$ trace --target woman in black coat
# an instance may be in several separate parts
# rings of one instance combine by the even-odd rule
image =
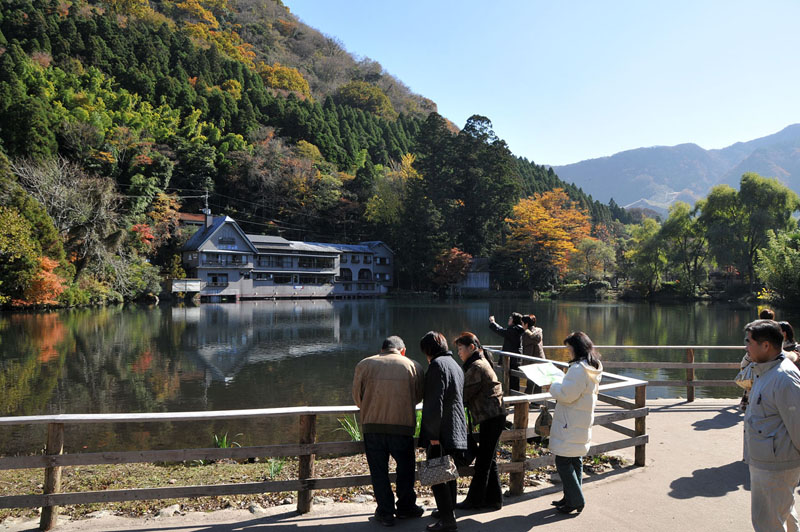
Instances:
[[[511,353],[522,354],[522,338],[524,331],[522,315],[516,312],[512,312],[508,321],[508,327],[504,328],[496,323],[494,316],[489,316],[489,323],[491,330],[503,338],[502,351]],[[519,390],[519,377],[513,375],[509,377],[509,390]],[[516,357],[510,357],[510,369],[518,370],[521,364],[521,359]]]
[[[457,466],[464,465],[464,455],[467,448],[467,425],[464,413],[463,394],[464,379],[462,370],[448,349],[447,341],[440,332],[430,331],[420,340],[420,348],[430,364],[425,376],[425,382],[419,446],[427,449],[427,458],[432,458],[451,454]],[[439,519],[436,523],[428,525],[427,529],[434,532],[441,531],[449,532],[457,530],[454,512],[457,491],[456,480],[431,487],[436,501]]]

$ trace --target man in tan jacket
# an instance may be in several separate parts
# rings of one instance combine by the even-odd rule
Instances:
[[[360,409],[360,420],[363,427],[365,450],[376,500],[378,507],[375,513],[375,519],[384,526],[393,526],[395,516],[402,518],[420,517],[424,510],[416,504],[416,495],[414,491],[415,472],[414,435],[416,421],[415,406],[422,399],[424,380],[421,365],[405,356],[406,350],[403,340],[397,336],[391,336],[385,339],[380,353],[364,359],[356,366],[353,387],[353,396],[355,403]],[[397,464],[397,478],[396,482],[397,500],[396,506],[389,479],[388,463],[390,454]]]

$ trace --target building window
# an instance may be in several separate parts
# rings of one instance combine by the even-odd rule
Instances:
[[[259,256],[256,264],[260,267],[281,268],[287,267],[286,265],[290,260],[287,256],[286,258],[279,256]]]
[[[340,268],[340,276],[341,280],[346,281],[351,281],[352,279],[352,271],[348,268]]]
[[[356,264],[360,263],[360,256],[358,255],[352,255],[351,258],[351,262],[352,264]]]
[[[208,273],[208,279],[207,286],[212,287],[223,287],[228,286],[228,275],[221,273]]]
[[[225,265],[226,263],[223,256],[211,253],[205,253],[204,256],[204,261],[203,261],[205,265]]]
[[[368,269],[360,269],[358,275],[358,280],[368,280],[366,281],[372,280],[372,272]]]
[[[275,274],[274,277],[274,283],[277,284],[290,284],[292,281],[292,277],[291,275],[283,274]]]
[[[254,280],[259,281],[267,281],[272,280],[272,274],[261,272],[256,272],[252,275],[254,275]]]
[[[300,256],[298,263],[298,267],[305,269],[327,269],[334,268],[335,262],[333,258],[319,257],[304,257]]]
[[[363,259],[363,263],[366,264],[371,264],[372,262],[372,256],[370,255],[364,255]]]
[[[347,255],[343,254],[340,257],[340,263],[344,264],[348,262],[347,259]]]

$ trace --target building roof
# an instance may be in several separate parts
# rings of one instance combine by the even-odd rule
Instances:
[[[204,226],[197,231],[186,243],[183,247],[183,251],[193,251],[198,249],[218,230],[227,223],[233,224],[234,228],[239,232],[253,252],[257,251],[247,236],[233,219],[227,216],[217,216],[212,218],[212,224],[209,226]]]
[[[394,254],[393,250],[384,242],[382,241],[365,241],[360,243],[360,244],[369,246],[370,248],[374,248],[380,246],[382,246],[386,248],[390,253]]]
[[[488,258],[472,258],[469,271],[472,272],[490,272],[490,262]]]
[[[205,220],[205,214],[183,213],[178,213],[178,218],[180,222],[189,223],[197,223],[204,224]]]
[[[282,247],[286,248],[290,247],[291,243],[290,241],[280,236],[262,235],[256,235],[248,234],[247,237],[257,248],[268,247],[275,247],[279,248]]]
[[[330,245],[325,244],[295,241],[290,241],[282,237],[276,236],[254,235],[246,235],[259,250],[286,250],[312,252],[327,253],[337,253],[340,251]]]
[[[306,242],[306,244],[316,245],[330,247],[335,249],[341,252],[356,253],[369,254],[374,254],[374,251],[366,245],[356,244],[323,243],[310,242]]]

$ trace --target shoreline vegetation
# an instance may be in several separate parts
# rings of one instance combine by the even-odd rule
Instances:
[[[252,463],[223,460],[212,463],[178,463],[109,465],[65,467],[62,474],[62,492],[152,487],[254,482],[297,478],[298,458],[289,458],[281,461],[269,460]],[[254,504],[264,507],[296,504],[296,492],[279,492],[253,495],[134,501],[61,506],[58,513],[73,518],[85,518],[94,512],[107,511],[119,516],[134,517],[155,516],[162,509],[179,503],[181,511],[198,511],[207,512],[229,508],[245,509]],[[0,470],[0,496],[41,493],[43,479],[41,469]],[[316,477],[325,477],[369,474],[365,455],[358,455],[317,459],[315,463]],[[368,502],[372,496],[372,486],[367,485],[359,487],[315,490],[314,496],[328,499],[332,502]],[[584,471],[588,474],[598,474],[625,467],[628,463],[616,456],[602,455],[584,463]],[[526,472],[525,487],[541,486],[549,483],[555,468],[550,467]],[[7,518],[34,518],[40,513],[38,508],[0,509],[0,524]],[[432,499],[431,488],[415,484],[418,497]],[[501,459],[508,460],[511,455],[510,445],[501,445],[499,453]],[[536,445],[528,445],[528,456],[541,455],[541,448]],[[459,489],[465,491],[469,484],[469,476],[459,479]],[[417,450],[417,461],[424,460],[424,451]],[[508,485],[508,474],[500,476],[504,485]]]
[[[492,286],[510,290],[569,292],[564,283],[600,283],[617,278],[630,290],[654,298],[669,284],[688,298],[704,293],[719,280],[739,283],[793,306],[800,298],[800,233],[796,218],[800,197],[777,179],[744,172],[738,186],[717,185],[692,205],[676,201],[666,214],[597,201],[548,167],[515,155],[486,116],[471,115],[460,128],[438,113],[436,103],[413,92],[374,61],[352,56],[337,41],[302,23],[278,0],[250,4],[226,0],[115,2],[36,0],[8,0],[0,19],[0,302],[3,307],[74,307],[135,301],[158,294],[164,280],[186,278],[181,249],[192,235],[184,216],[204,210],[234,217],[246,233],[281,236],[293,240],[341,243],[380,240],[395,251],[393,278],[400,289],[447,292],[460,283],[478,258],[487,264]]]

